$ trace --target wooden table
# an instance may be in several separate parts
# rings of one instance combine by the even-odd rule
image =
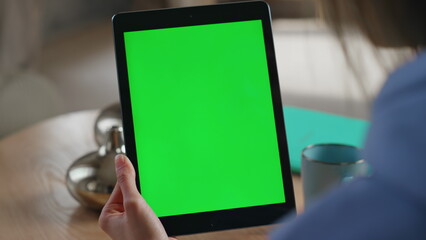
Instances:
[[[83,111],[63,115],[37,124],[0,140],[0,239],[109,239],[97,225],[97,221],[99,213],[82,207],[71,196],[68,192],[65,185],[65,172],[74,160],[87,153],[97,149],[93,134],[93,127],[98,111]],[[180,237],[179,239],[219,239],[223,240],[230,239],[266,239],[267,231],[272,227],[268,226],[193,235]],[[303,208],[300,179],[298,176],[294,176],[296,195],[299,210]]]

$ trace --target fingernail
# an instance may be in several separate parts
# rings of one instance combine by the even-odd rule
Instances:
[[[116,168],[117,168],[122,165],[124,164],[124,160],[125,160],[123,155],[121,154],[119,154],[115,156],[115,162]]]

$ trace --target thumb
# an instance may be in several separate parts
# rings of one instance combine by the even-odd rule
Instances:
[[[126,156],[122,154],[118,154],[115,158],[115,164],[117,180],[117,184],[119,184],[123,197],[123,201],[125,202],[130,200],[134,198],[138,198],[141,196],[140,195],[137,189],[135,179],[135,171],[132,164],[128,158]]]

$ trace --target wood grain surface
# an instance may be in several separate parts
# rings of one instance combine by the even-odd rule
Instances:
[[[65,185],[65,174],[67,169],[76,159],[89,152],[97,149],[93,134],[94,121],[99,111],[83,111],[63,115],[37,124],[0,140],[0,239],[109,239],[98,226],[97,221],[99,213],[82,207],[71,196],[68,192]],[[214,239],[242,239],[249,240],[266,239],[271,226],[259,227],[184,236],[179,237],[179,239],[201,239],[205,240]],[[294,176],[296,199],[298,203],[298,209],[302,209],[300,177]]]

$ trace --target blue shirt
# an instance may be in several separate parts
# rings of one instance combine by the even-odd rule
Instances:
[[[421,54],[413,61],[403,66],[390,75],[375,102],[373,108],[371,125],[365,145],[365,158],[372,166],[374,171],[371,177],[356,180],[340,187],[316,202],[301,215],[288,221],[270,235],[272,240],[367,240],[426,239],[426,54]]]

